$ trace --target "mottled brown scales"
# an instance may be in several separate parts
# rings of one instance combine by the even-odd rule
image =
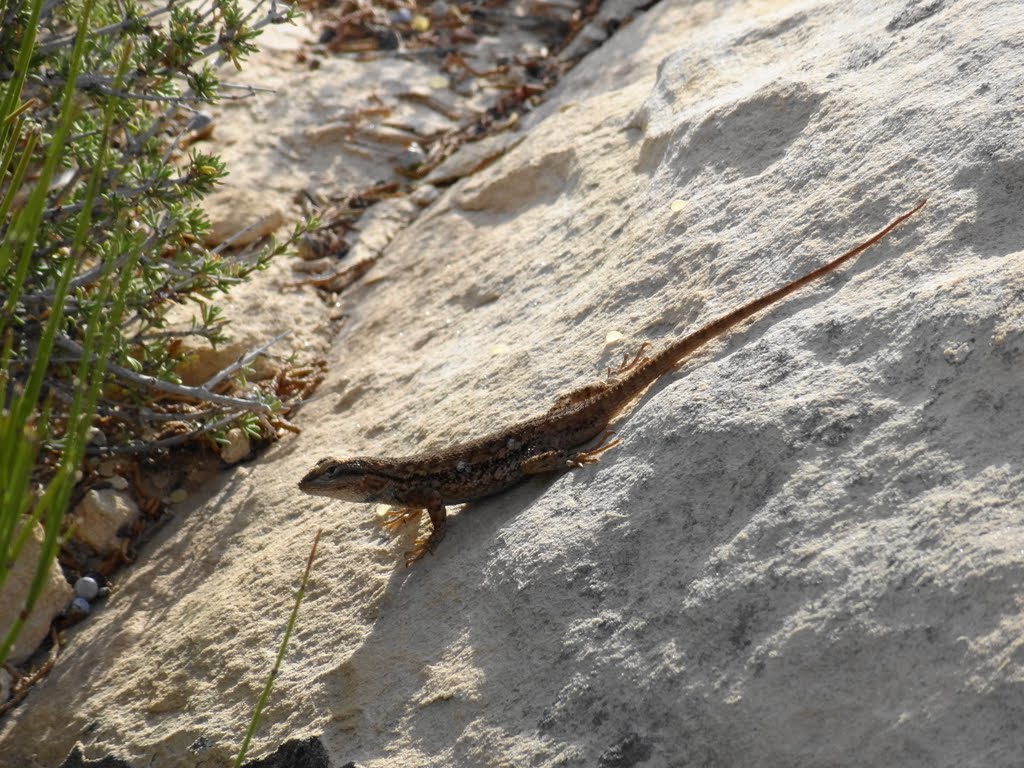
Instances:
[[[827,264],[731,312],[680,339],[655,354],[646,355],[647,344],[610,374],[607,381],[595,383],[560,396],[550,411],[478,439],[435,452],[396,458],[322,459],[298,484],[303,492],[354,502],[379,502],[395,507],[384,524],[391,531],[427,512],[432,522],[431,534],[419,539],[405,558],[407,566],[433,551],[446,534],[446,507],[490,496],[515,485],[532,475],[561,471],[597,462],[601,454],[620,443],[607,428],[612,418],[658,379],[673,370],[694,351],[759,312],[851,260],[875,244],[924,206],[925,199],[872,237]],[[599,436],[599,442],[588,450],[580,450]]]

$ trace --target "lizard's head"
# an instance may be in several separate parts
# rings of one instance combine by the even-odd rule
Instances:
[[[298,486],[301,491],[312,495],[325,496],[345,501],[360,502],[387,501],[386,497],[391,480],[379,472],[373,461],[361,458],[347,459],[339,459],[328,457],[322,459],[303,477]]]

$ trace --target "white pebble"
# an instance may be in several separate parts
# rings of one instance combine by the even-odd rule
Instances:
[[[71,607],[71,612],[83,615],[89,615],[91,612],[91,605],[84,597],[76,597],[72,600]]]
[[[87,576],[79,578],[75,583],[74,590],[76,595],[89,601],[95,599],[99,591],[99,584],[94,578]]]

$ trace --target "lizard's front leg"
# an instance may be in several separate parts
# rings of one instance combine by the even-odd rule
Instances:
[[[440,495],[435,493],[424,500],[424,506],[430,517],[432,529],[430,534],[417,539],[412,549],[405,553],[405,563],[407,568],[429,553],[432,553],[445,536],[447,525],[446,509]]]

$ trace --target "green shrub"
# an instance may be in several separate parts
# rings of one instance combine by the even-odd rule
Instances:
[[[219,82],[214,66],[225,60],[239,67],[263,25],[292,21],[294,11],[264,0],[245,13],[234,0],[207,0],[197,5],[140,6],[131,0],[0,0],[0,423],[0,585],[36,523],[43,522],[46,540],[23,618],[35,603],[58,549],[63,516],[82,465],[89,429],[98,410],[112,426],[108,451],[134,452],[152,449],[160,424],[169,419],[189,424],[181,439],[220,431],[238,422],[251,432],[259,431],[258,415],[271,413],[280,405],[272,394],[250,389],[242,397],[181,385],[173,371],[181,362],[181,337],[190,333],[217,343],[224,335],[214,298],[295,242],[301,227],[284,243],[273,242],[254,259],[244,260],[203,244],[208,222],[197,204],[226,173],[218,157],[182,147],[198,108],[217,99]],[[166,314],[173,305],[188,301],[199,303],[201,321],[183,332],[167,329]],[[0,664],[6,659],[21,625],[20,619],[0,642]],[[244,366],[234,366],[217,383],[244,374]]]

